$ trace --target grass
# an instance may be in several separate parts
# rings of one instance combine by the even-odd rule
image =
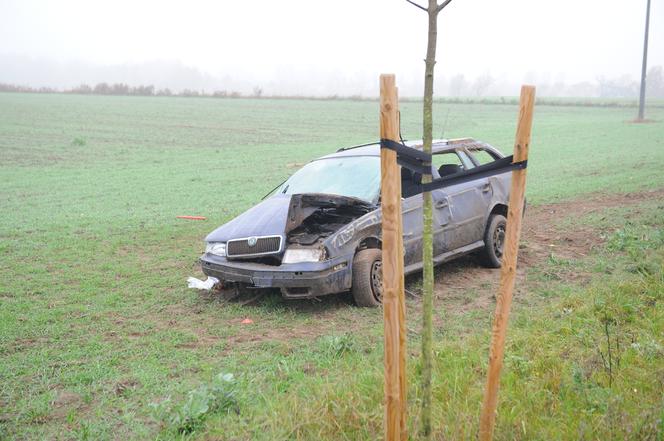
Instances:
[[[354,308],[346,294],[326,299],[320,304],[285,302],[275,295],[252,306],[226,305],[186,289],[186,276],[200,274],[196,262],[206,233],[252,205],[302,163],[340,147],[377,138],[377,103],[358,101],[243,100],[0,94],[0,403],[0,439],[155,439],[197,438],[244,439],[372,439],[382,432],[382,332],[380,311]],[[655,439],[662,436],[662,252],[662,203],[650,202],[582,218],[560,219],[561,225],[590,225],[603,233],[605,242],[586,259],[552,259],[528,271],[538,285],[515,308],[511,324],[496,435],[498,439]],[[634,109],[539,106],[536,111],[528,179],[528,200],[535,205],[588,195],[664,188],[664,110],[650,109],[651,124],[632,124]],[[468,440],[475,436],[487,354],[490,311],[480,309],[452,317],[442,302],[437,313],[446,325],[437,331],[435,378],[437,436]],[[474,136],[510,152],[516,117],[514,105],[436,104],[437,121],[447,121],[445,137]],[[238,415],[231,407],[208,412],[183,433],[167,419],[154,414],[149,404],[170,400],[183,406],[190,392],[208,390],[220,373],[234,373]],[[418,332],[411,333],[411,426],[417,427]],[[402,104],[404,138],[419,138],[420,104]],[[569,270],[577,266],[589,272],[590,284],[549,277]],[[608,356],[606,325],[621,367],[612,367],[611,380],[602,360]],[[179,214],[205,215],[206,223],[176,220]],[[411,326],[418,329],[415,311]],[[240,324],[247,316],[255,323]]]

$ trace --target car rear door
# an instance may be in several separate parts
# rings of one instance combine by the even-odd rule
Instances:
[[[481,192],[483,202],[488,209],[493,204],[496,199],[506,203],[510,180],[511,180],[511,172],[507,172],[497,175],[491,176],[478,182]],[[464,150],[464,154],[477,166],[488,164],[502,157],[495,152],[481,147],[476,147]]]
[[[487,178],[477,180],[448,187],[441,189],[438,198],[434,195],[434,204],[440,220],[440,227],[445,231],[441,233],[443,243],[436,254],[452,251],[481,240],[483,236],[487,203],[487,196],[490,200],[491,187]],[[452,175],[455,171],[451,164],[457,164],[457,172],[468,170],[476,166],[463,151],[443,151],[433,156],[433,165],[445,173]]]

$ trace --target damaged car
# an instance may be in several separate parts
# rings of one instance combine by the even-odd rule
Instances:
[[[381,256],[380,145],[376,143],[340,149],[335,153],[313,160],[297,171],[258,204],[210,233],[206,238],[206,250],[200,259],[203,273],[218,279],[223,287],[242,286],[257,288],[278,288],[285,299],[314,298],[328,294],[351,291],[358,306],[378,306],[381,302],[382,280]],[[483,263],[490,267],[499,267],[503,249],[511,173],[503,173],[432,191],[434,232],[434,263],[438,264],[469,253],[477,253]],[[401,167],[404,258],[405,274],[422,270],[422,175]],[[471,139],[435,140],[432,149],[432,174],[434,179],[465,171],[502,158],[503,154],[488,144]],[[405,142],[408,147],[422,149],[421,142]]]

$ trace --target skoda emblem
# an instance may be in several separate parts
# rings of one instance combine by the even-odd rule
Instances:
[[[257,238],[255,236],[253,237],[248,238],[247,242],[249,247],[253,247],[255,246],[257,242]]]

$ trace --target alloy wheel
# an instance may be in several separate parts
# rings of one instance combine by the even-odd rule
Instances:
[[[493,246],[496,257],[501,258],[503,254],[503,251],[505,239],[505,224],[499,224],[496,228],[493,235]]]
[[[371,270],[371,275],[370,273],[371,281],[371,286],[374,297],[377,301],[382,302],[382,263],[379,259],[372,264]]]

